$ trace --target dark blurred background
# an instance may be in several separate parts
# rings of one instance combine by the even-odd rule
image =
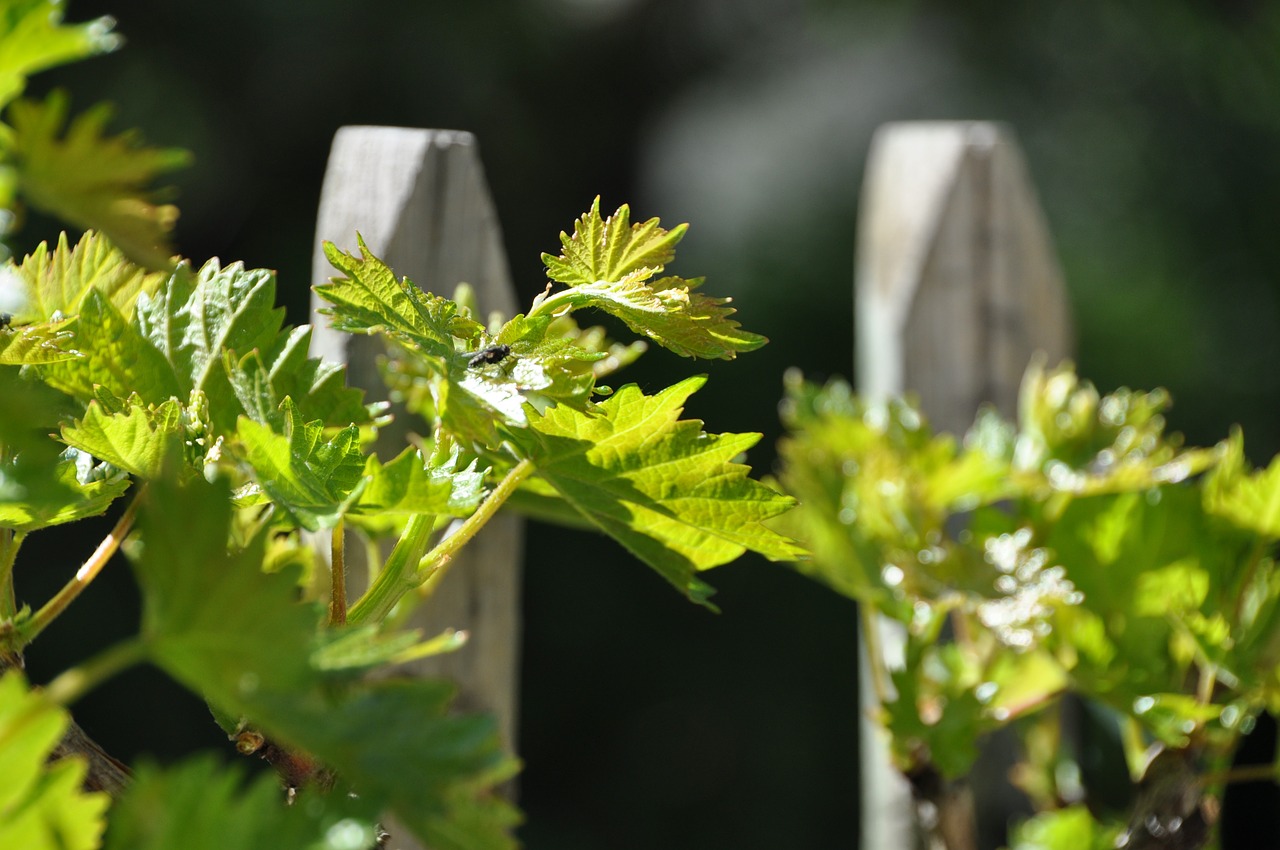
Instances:
[[[794,364],[812,375],[852,374],[852,251],[862,167],[873,130],[887,120],[1003,119],[1019,134],[1061,255],[1076,317],[1080,371],[1103,388],[1165,385],[1176,399],[1171,421],[1195,443],[1213,443],[1240,422],[1256,462],[1280,450],[1276,360],[1280,350],[1280,237],[1280,5],[1254,0],[1079,0],[1031,3],[798,0],[480,0],[372,2],[232,0],[215,3],[71,0],[69,20],[112,14],[128,43],[120,52],[36,77],[31,92],[66,86],[80,109],[105,98],[118,106],[117,128],[142,127],[149,142],[193,150],[196,166],[177,175],[180,253],[277,269],[292,322],[305,322],[312,233],[328,148],[336,128],[354,123],[464,129],[477,135],[523,302],[544,285],[539,257],[599,193],[608,209],[627,201],[637,216],[692,222],[673,272],[708,276],[708,292],[733,295],[745,328],[770,336],[772,345],[729,364],[690,363],[655,352],[629,377],[652,390],[694,370],[712,375],[689,409],[711,429],[765,432],[750,460],[762,472],[772,467],[782,370]],[[748,559],[710,574],[723,615],[697,610],[609,541],[535,527],[529,537],[522,737],[524,838],[529,848],[823,848],[856,846],[856,645],[852,606],[779,566]],[[117,754],[170,759],[220,738],[197,700],[168,692],[159,676],[138,670],[85,700],[82,722]],[[123,568],[76,603],[103,618],[66,617],[31,649],[35,680],[135,627],[138,602]],[[19,574],[24,599],[41,599],[66,578],[54,563],[44,576]],[[52,234],[26,231],[20,250]]]

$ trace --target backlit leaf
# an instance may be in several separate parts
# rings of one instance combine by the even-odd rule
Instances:
[[[114,22],[111,18],[103,17],[83,23],[68,25],[63,24],[65,5],[57,0],[10,0],[0,15],[0,105],[6,104],[24,90],[27,76],[39,71],[116,49],[122,42],[119,36],[111,32]]]
[[[694,601],[705,602],[711,591],[695,574],[734,559],[750,549],[774,560],[796,559],[803,551],[792,541],[766,528],[763,522],[789,509],[794,502],[748,477],[749,468],[733,459],[760,439],[758,434],[707,434],[698,420],[677,420],[685,400],[705,382],[703,378],[690,378],[652,397],[630,384],[599,405],[598,412],[584,413],[562,406],[530,416],[530,428],[510,433],[533,461],[540,475],[589,522],[616,539]]]
[[[13,128],[12,154],[22,194],[31,204],[81,228],[100,230],[129,257],[150,268],[167,268],[171,263],[172,250],[167,237],[177,218],[177,207],[157,202],[150,186],[157,176],[187,165],[191,156],[183,150],[143,147],[136,131],[108,137],[104,132],[112,111],[109,105],[101,104],[67,122],[68,102],[65,94],[54,92],[43,102],[16,100],[7,111]]]

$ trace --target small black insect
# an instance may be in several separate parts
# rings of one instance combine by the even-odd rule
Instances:
[[[0,312],[0,330],[4,330],[9,328],[13,318],[12,314],[5,312]]]
[[[495,364],[501,361],[511,354],[511,349],[509,345],[499,344],[480,350],[471,357],[468,362],[469,367],[474,368],[488,364]]]

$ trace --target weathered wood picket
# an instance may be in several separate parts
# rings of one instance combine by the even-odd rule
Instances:
[[[1003,126],[979,121],[886,124],[873,139],[863,186],[856,251],[856,309],[858,390],[872,398],[914,392],[935,429],[963,434],[982,403],[994,404],[1006,417],[1014,414],[1021,377],[1034,353],[1040,350],[1054,363],[1071,353],[1071,328],[1061,274],[1042,213],[1013,134]],[[862,741],[863,826],[861,847],[865,850],[905,850],[918,845],[910,788],[889,762],[888,746],[879,729],[864,715]],[[902,641],[887,621],[878,624],[889,665],[901,666]],[[873,705],[864,665],[863,708]]]
[[[1070,323],[1060,275],[1045,223],[1017,146],[1009,130],[988,122],[888,124],[874,138],[864,185],[856,253],[857,366],[861,391],[873,396],[915,391],[936,428],[963,432],[981,403],[992,403],[1012,415],[1021,376],[1034,351],[1044,351],[1053,361],[1070,353]],[[353,251],[357,229],[375,254],[426,289],[449,294],[460,280],[474,285],[481,308],[513,314],[516,307],[496,219],[472,136],[465,133],[380,127],[346,127],[335,136],[325,180],[317,226],[312,282],[323,282],[330,274],[319,245],[325,239]],[[521,524],[513,517],[501,517],[464,552],[467,561],[417,615],[415,624],[429,633],[465,627],[473,638],[461,651],[421,664],[417,669],[457,680],[463,706],[497,713],[506,741],[514,747],[517,711]],[[889,764],[887,747],[875,728],[863,721],[863,850],[907,850],[918,843],[909,789]],[[315,317],[314,353],[348,364],[350,383],[367,389],[372,399],[385,397],[372,340],[330,332],[322,317]],[[898,641],[882,623],[891,665]],[[389,446],[403,443],[404,429],[383,435]],[[359,582],[358,546],[351,546],[351,566]],[[402,416],[397,429],[414,427]]]

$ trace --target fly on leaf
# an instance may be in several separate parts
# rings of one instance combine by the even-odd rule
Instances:
[[[469,359],[468,364],[469,368],[477,368],[484,365],[489,365],[498,363],[510,355],[511,349],[509,345],[503,344],[499,344],[482,349],[475,354]]]

